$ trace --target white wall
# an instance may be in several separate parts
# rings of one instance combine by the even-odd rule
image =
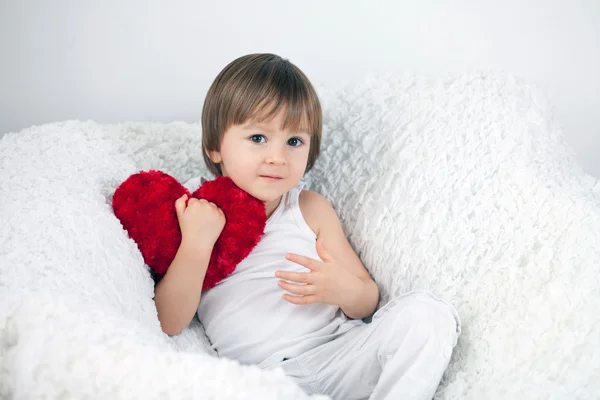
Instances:
[[[136,120],[170,121],[175,120],[198,121],[204,95],[211,81],[223,66],[237,56],[252,52],[275,52],[298,64],[315,82],[335,85],[370,72],[385,72],[392,69],[429,73],[491,69],[504,70],[525,78],[546,90],[569,139],[587,170],[600,177],[600,159],[595,156],[600,148],[600,0],[461,1],[457,0],[371,1],[306,0],[298,3],[270,0],[239,1],[145,0],[0,0],[0,133],[19,130],[30,125],[66,119],[94,119],[101,122]]]

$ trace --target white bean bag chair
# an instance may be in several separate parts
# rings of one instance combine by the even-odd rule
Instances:
[[[427,289],[456,307],[462,319],[462,334],[435,398],[442,399],[591,399],[600,394],[600,184],[580,170],[545,102],[535,91],[509,76],[468,74],[435,79],[422,76],[389,76],[364,81],[335,91],[321,90],[325,114],[322,157],[306,179],[310,186],[327,197],[339,213],[350,240],[382,290],[381,305],[394,296],[415,289]],[[112,212],[111,197],[118,184],[138,170],[161,169],[183,182],[207,173],[201,159],[199,125],[178,122],[104,125],[93,122],[67,121],[33,127],[2,137],[0,150],[0,399],[67,398],[75,399],[303,399],[310,398],[278,370],[266,371],[215,357],[197,319],[181,334],[171,339],[161,332],[153,300],[153,283],[140,254]]]

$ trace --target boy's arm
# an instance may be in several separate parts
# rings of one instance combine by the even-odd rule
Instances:
[[[204,280],[214,245],[220,234],[225,224],[225,218],[223,212],[214,204],[202,199],[191,198],[188,203],[187,195],[184,195],[175,201],[175,207],[182,235],[182,240],[176,255],[168,269],[165,275],[155,288],[155,302],[162,330],[169,335],[175,335],[181,332],[191,321],[199,305]]]
[[[171,336],[180,333],[192,320],[198,308],[203,284],[212,249],[200,250],[195,246],[190,246],[182,242],[175,257],[162,280],[155,286],[155,302],[162,331]]]
[[[358,278],[356,286],[348,290],[348,297],[338,305],[349,318],[364,318],[372,315],[377,305],[379,297],[379,289],[360,259],[348,241],[336,212],[325,198],[316,192],[302,191],[299,200],[302,213],[308,225],[325,244],[327,250],[338,263]]]

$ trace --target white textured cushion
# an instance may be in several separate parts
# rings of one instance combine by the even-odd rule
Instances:
[[[381,78],[336,91],[321,90],[325,110],[324,153],[307,180],[335,204],[352,242],[382,289],[383,300],[413,288],[426,288],[454,304],[463,319],[463,335],[437,396],[441,398],[593,398],[600,390],[598,265],[600,258],[598,213],[600,204],[596,181],[579,170],[547,110],[531,90],[509,77],[467,75],[434,80],[416,76]],[[178,398],[307,398],[278,371],[267,372],[212,357],[198,321],[174,340],[161,332],[152,298],[152,283],[140,255],[112,213],[110,197],[117,185],[139,169],[159,168],[184,182],[194,176],[207,175],[201,159],[199,125],[182,123],[101,125],[93,122],[66,121],[34,127],[4,137],[0,143],[0,398]]]
[[[0,399],[68,398],[73,399],[193,399],[204,398],[227,399],[308,399],[306,395],[280,371],[262,372],[257,367],[245,366],[209,355],[207,341],[197,320],[173,341],[161,331],[153,299],[153,283],[134,242],[130,240],[113,213],[110,200],[115,188],[131,174],[141,169],[157,168],[175,176],[183,182],[191,176],[202,172],[198,125],[180,123],[104,125],[88,122],[67,121],[29,128],[19,133],[6,135],[0,143],[1,178],[0,215],[0,302]]]
[[[326,112],[322,159],[311,174],[312,187],[330,199],[341,217],[352,243],[382,289],[384,303],[390,297],[412,289],[427,289],[455,305],[464,324],[458,346],[438,394],[440,398],[487,399],[595,398],[600,392],[600,190],[597,180],[584,174],[576,163],[549,108],[535,90],[507,75],[465,75],[438,79],[410,76],[391,76],[365,82],[322,96]]]

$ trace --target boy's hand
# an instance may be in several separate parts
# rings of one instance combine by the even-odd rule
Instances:
[[[275,276],[281,279],[279,286],[293,295],[285,293],[282,297],[289,302],[295,304],[325,303],[337,305],[341,307],[345,304],[351,303],[353,296],[357,293],[362,281],[345,268],[336,262],[325,248],[322,239],[317,238],[317,253],[323,262],[296,254],[286,254],[286,259],[308,268],[309,272],[299,272],[277,271]]]
[[[220,235],[225,225],[225,216],[222,210],[213,203],[203,199],[190,198],[186,206],[186,201],[189,197],[185,194],[175,201],[175,207],[182,235],[182,243],[185,242],[192,246],[197,246],[212,251],[212,248]]]

